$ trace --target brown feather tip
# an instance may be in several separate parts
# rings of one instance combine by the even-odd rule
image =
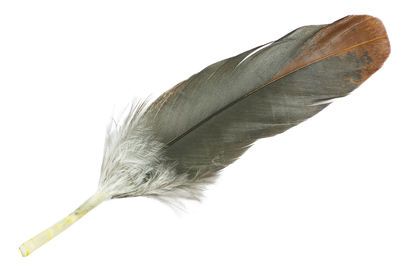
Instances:
[[[390,54],[390,45],[384,25],[379,19],[368,15],[350,15],[324,27],[319,31],[299,49],[298,55],[279,72],[274,78],[274,81],[290,73],[330,57],[338,57],[341,59],[349,55],[355,57],[363,63],[360,72],[360,78],[356,80],[352,79],[350,82],[354,83],[358,86],[379,69]]]

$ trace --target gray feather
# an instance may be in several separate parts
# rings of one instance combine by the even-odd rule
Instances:
[[[23,256],[27,256],[39,247],[63,231],[93,208],[107,199],[140,196],[149,196],[170,202],[180,198],[199,199],[204,186],[214,181],[218,172],[241,156],[250,145],[258,139],[279,134],[311,117],[326,107],[335,98],[346,96],[380,68],[390,53],[390,45],[383,25],[378,19],[368,16],[350,16],[329,25],[308,26],[297,29],[275,42],[255,48],[234,57],[215,63],[169,90],[150,105],[145,101],[135,103],[125,120],[111,125],[106,139],[98,191],[67,217],[21,245],[20,249]]]
[[[355,89],[381,66],[389,54],[389,44],[384,27],[378,19],[368,16],[349,16],[332,24],[302,27],[275,41],[213,64],[172,88],[157,99],[142,113],[142,107],[137,115],[134,111],[122,126],[109,134],[100,185],[100,190],[108,193],[114,197],[122,197],[144,195],[162,197],[178,196],[188,198],[198,198],[204,185],[212,182],[219,171],[236,160],[258,139],[279,134],[311,117],[326,107],[333,99],[345,96]]]

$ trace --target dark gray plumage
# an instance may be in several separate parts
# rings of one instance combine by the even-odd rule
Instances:
[[[155,135],[166,145],[166,157],[177,163],[178,173],[189,173],[193,175],[209,175],[218,171],[233,162],[258,138],[273,136],[282,132],[316,114],[329,104],[329,100],[347,95],[370,75],[379,68],[389,53],[387,37],[379,20],[368,16],[349,16],[330,25],[308,26],[297,29],[276,42],[250,50],[234,57],[215,63],[181,83],[163,95],[151,105],[144,118],[152,117],[151,122]],[[311,48],[315,61],[309,61],[302,55]],[[365,30],[374,32],[366,34]],[[376,46],[370,48],[371,43]]]

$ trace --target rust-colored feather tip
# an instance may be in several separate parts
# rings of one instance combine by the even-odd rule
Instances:
[[[352,78],[350,82],[354,83],[358,86],[367,79],[382,66],[384,62],[390,54],[390,43],[383,23],[377,18],[367,15],[350,15],[328,25],[321,29],[318,33],[301,47],[299,54],[273,78],[278,79],[292,72],[328,58],[338,57],[342,59],[347,56],[351,56],[360,61],[360,72],[357,79]]]

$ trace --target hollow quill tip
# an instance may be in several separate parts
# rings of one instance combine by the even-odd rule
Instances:
[[[25,243],[23,244],[19,247],[19,249],[23,257],[25,257],[29,255],[30,254],[29,250],[25,247]]]

